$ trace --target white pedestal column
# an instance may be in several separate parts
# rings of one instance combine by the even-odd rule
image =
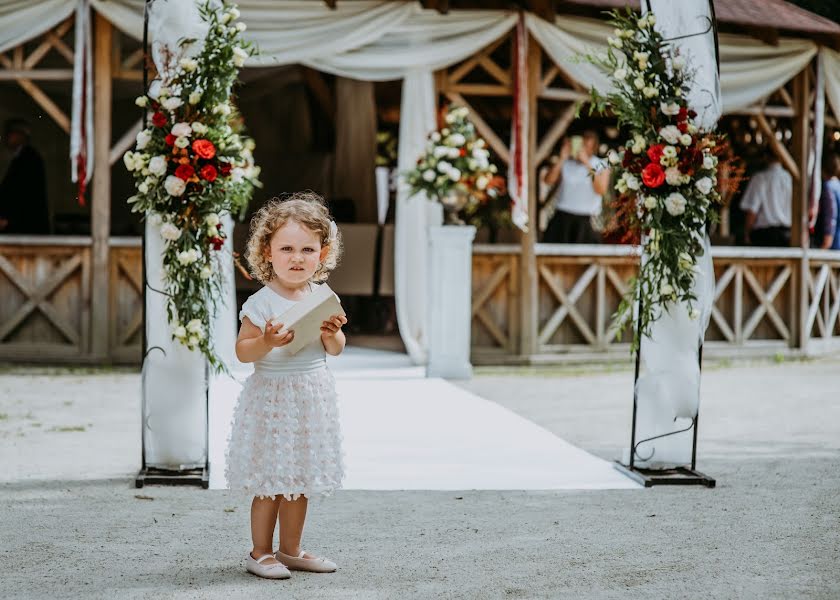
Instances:
[[[429,350],[426,376],[453,379],[468,379],[473,375],[470,360],[471,316],[471,271],[472,243],[477,229],[471,226],[431,226],[429,230],[428,304]]]

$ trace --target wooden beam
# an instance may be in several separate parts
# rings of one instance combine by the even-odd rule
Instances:
[[[108,357],[110,330],[109,281],[109,244],[111,211],[111,183],[109,163],[110,143],[112,128],[112,51],[113,29],[111,23],[96,11],[95,15],[94,56],[94,158],[93,191],[91,206],[92,259],[91,298],[91,354],[103,358]]]
[[[496,96],[509,97],[512,91],[512,87],[508,86],[492,84],[468,84],[460,83],[448,87],[447,90],[456,93],[477,96]]]
[[[552,0],[525,0],[525,4],[528,10],[552,24],[555,22],[555,11],[553,5]]]
[[[37,70],[0,70],[0,80],[4,81],[24,79],[31,81],[64,81],[73,79],[73,69],[39,69]]]
[[[66,114],[35,84],[29,79],[22,78],[17,81],[20,86],[35,100],[66,133],[70,134],[70,121]]]
[[[71,65],[74,61],[74,53],[64,42],[60,37],[64,36],[72,25],[74,19],[70,18],[61,23],[55,30],[46,33],[42,42],[24,61],[23,66],[26,69],[31,69],[53,48],[63,55]]]
[[[743,115],[754,116],[762,113],[765,117],[781,117],[790,118],[796,115],[793,107],[779,106],[752,106],[727,113],[727,115]]]
[[[540,99],[560,101],[571,101],[576,102],[581,100],[585,100],[589,98],[589,94],[579,91],[555,88],[548,88],[540,91],[538,95]]]
[[[482,57],[488,57],[506,40],[508,36],[504,36],[490,44],[452,70],[448,77],[449,84],[456,84],[476,67]]]
[[[808,281],[810,274],[808,251],[809,245],[809,219],[810,189],[807,175],[810,145],[810,108],[808,104],[810,81],[808,69],[804,69],[794,80],[794,90],[793,99],[797,114],[794,119],[793,138],[794,156],[802,177],[794,180],[792,204],[791,245],[802,249],[802,256],[798,263],[793,293],[795,311],[791,320],[791,328],[789,342],[792,347],[797,347],[807,354],[810,333],[806,327],[809,304],[809,294]]]
[[[776,133],[772,128],[764,115],[758,112],[755,117],[761,131],[768,140],[769,145],[776,156],[784,165],[796,181],[800,179],[800,170],[796,161],[788,152],[784,145],[776,138]]]
[[[469,119],[473,124],[478,132],[487,142],[505,164],[509,164],[510,158],[509,148],[480,116],[468,102],[460,94],[453,92],[447,92],[445,95],[454,103],[466,107],[469,111]]]
[[[126,151],[133,147],[137,135],[142,127],[143,120],[141,117],[133,126],[129,128],[110,150],[109,155],[109,166],[115,164],[124,155]]]

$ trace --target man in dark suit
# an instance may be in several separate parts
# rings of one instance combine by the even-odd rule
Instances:
[[[25,121],[18,119],[11,119],[4,124],[3,141],[12,156],[6,172],[0,185],[0,233],[13,234],[49,234],[49,222],[46,187],[46,177],[44,161],[41,156],[30,144],[30,131]]]

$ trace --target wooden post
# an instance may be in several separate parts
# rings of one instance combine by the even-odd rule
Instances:
[[[109,155],[111,147],[112,79],[112,24],[95,11],[94,60],[94,159],[93,190],[91,207],[92,260],[91,301],[91,352],[95,357],[106,358],[109,350],[110,309],[109,302],[109,255],[111,184]]]
[[[793,139],[794,147],[794,155],[800,176],[794,179],[792,205],[791,246],[803,249],[798,271],[798,292],[794,303],[796,312],[792,320],[791,345],[807,352],[809,333],[806,326],[809,307],[808,296],[809,262],[808,255],[809,241],[809,190],[808,163],[810,144],[810,80],[809,76],[810,70],[808,66],[794,79],[794,106],[795,110]]]
[[[539,186],[536,159],[538,136],[538,113],[537,106],[541,77],[541,48],[535,39],[528,34],[528,119],[529,127],[527,136],[528,140],[527,168],[529,172],[527,196],[529,221],[528,230],[521,235],[521,303],[520,310],[522,321],[520,355],[527,357],[537,354],[539,308],[538,303],[538,276],[535,246],[538,240],[538,191]]]

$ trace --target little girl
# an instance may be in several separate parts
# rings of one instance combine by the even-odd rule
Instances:
[[[228,451],[226,475],[230,487],[255,495],[251,508],[252,549],[245,564],[248,571],[264,578],[283,579],[290,577],[289,569],[322,573],[336,571],[335,563],[302,551],[300,545],[309,496],[329,493],[340,487],[343,474],[341,439],[334,378],[326,367],[325,353],[338,356],[346,345],[342,327],[348,320],[339,314],[322,323],[320,338],[293,355],[283,348],[293,340],[295,334],[276,319],[312,291],[314,285],[325,280],[337,263],[340,252],[340,239],[322,199],[314,193],[298,193],[283,201],[275,199],[259,210],[252,220],[247,256],[253,275],[265,286],[246,300],[240,313],[241,327],[236,344],[236,356],[243,362],[255,362],[255,370],[244,385],[236,406]],[[279,550],[273,554],[274,521],[279,521]]]

